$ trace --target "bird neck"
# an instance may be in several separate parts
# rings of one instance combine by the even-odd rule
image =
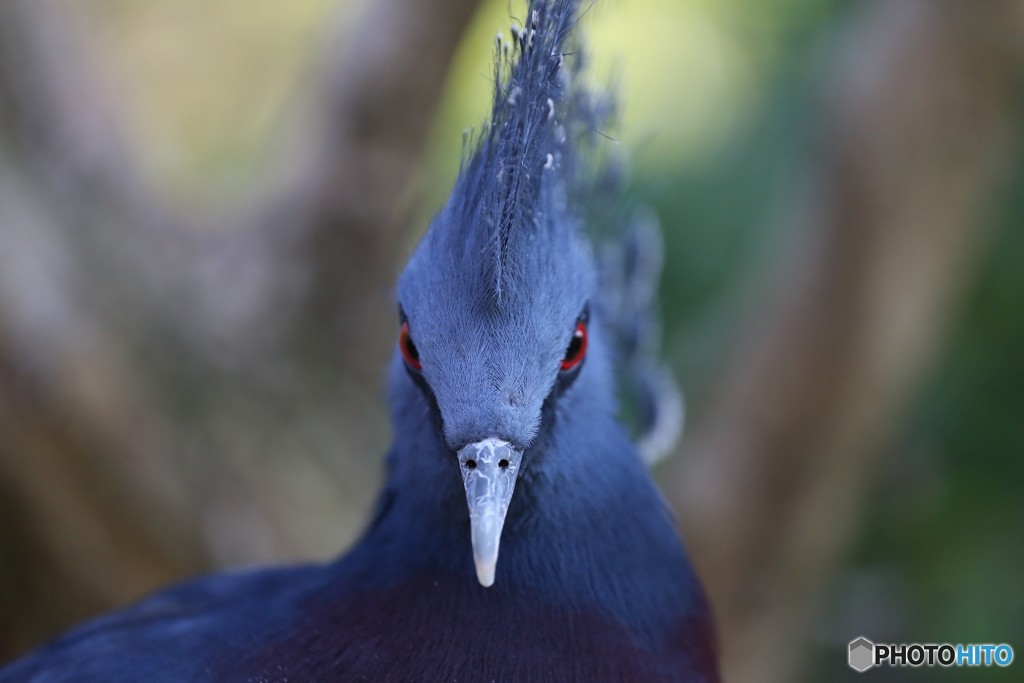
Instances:
[[[553,419],[557,420],[526,453],[502,537],[494,593],[522,594],[551,603],[570,603],[611,613],[643,630],[658,631],[695,600],[702,599],[669,514],[636,451],[606,405],[579,403],[559,409]],[[406,387],[392,393],[396,438],[388,458],[389,472],[375,518],[360,545],[379,582],[400,581],[411,575],[446,576],[475,585],[465,493],[455,457],[444,441],[426,395],[410,382]],[[577,398],[590,395],[582,387]]]

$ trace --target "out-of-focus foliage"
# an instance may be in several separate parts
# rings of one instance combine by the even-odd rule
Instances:
[[[338,21],[337,6],[354,9],[355,3],[326,0],[295,0],[283,3],[239,0],[188,0],[137,2],[130,0],[62,0],[86,16],[109,78],[108,84],[131,114],[130,123],[138,142],[165,183],[182,192],[209,197],[244,174],[258,159],[272,130],[289,111],[289,102],[302,94],[325,33],[324,20]]]
[[[823,631],[835,637],[835,642],[819,655],[819,680],[833,680],[842,673],[843,638],[862,632],[883,642],[1008,642],[1020,653],[1019,635],[1024,632],[1024,593],[1020,579],[1024,561],[1024,313],[1024,235],[1019,227],[1024,221],[1024,194],[1017,190],[1008,206],[994,207],[989,226],[994,232],[977,280],[957,317],[955,327],[930,377],[919,390],[910,415],[890,444],[868,508],[861,540],[832,596],[833,604],[822,618]],[[990,670],[923,669],[898,671],[890,680],[1007,680],[1008,670]],[[1021,157],[1011,187],[1024,189],[1024,161]]]

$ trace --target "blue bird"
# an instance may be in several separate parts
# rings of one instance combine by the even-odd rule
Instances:
[[[580,13],[576,0],[533,0],[508,45],[499,37],[491,119],[470,145],[452,193],[414,251],[397,285],[399,340],[390,366],[389,395],[395,437],[387,458],[388,476],[372,519],[356,546],[333,563],[223,573],[172,587],[127,608],[84,624],[0,671],[0,683],[128,682],[571,681],[718,681],[713,618],[670,515],[625,427],[617,420],[616,377],[621,337],[637,338],[629,301],[649,307],[651,286],[638,300],[619,279],[617,303],[611,306],[598,261],[634,263],[627,279],[650,277],[636,257],[651,254],[649,230],[619,230],[620,258],[601,258],[586,229],[613,214],[593,210],[611,197],[619,166],[600,161],[603,138],[598,132],[612,114],[610,100],[581,85],[581,51],[572,34]]]

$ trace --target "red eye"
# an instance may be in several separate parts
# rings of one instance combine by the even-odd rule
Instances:
[[[422,363],[420,359],[418,350],[412,340],[408,323],[404,322],[401,327],[399,341],[399,346],[403,357],[406,363],[415,370],[422,370]]]
[[[578,366],[585,356],[588,344],[587,329],[586,324],[582,321],[577,323],[575,331],[567,349],[566,354],[561,363],[561,371],[565,372],[573,369]]]

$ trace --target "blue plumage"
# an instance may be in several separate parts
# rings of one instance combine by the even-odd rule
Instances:
[[[712,618],[666,508],[616,415],[611,334],[602,326],[598,271],[580,220],[588,181],[587,151],[604,111],[602,101],[581,89],[568,42],[579,11],[573,0],[534,0],[510,50],[500,44],[493,116],[470,150],[451,196],[410,259],[397,288],[402,335],[390,367],[390,399],[395,435],[387,460],[389,475],[372,522],[354,549],[332,564],[222,574],[172,588],[119,612],[88,623],[1,671],[0,683],[84,681],[717,681]]]

